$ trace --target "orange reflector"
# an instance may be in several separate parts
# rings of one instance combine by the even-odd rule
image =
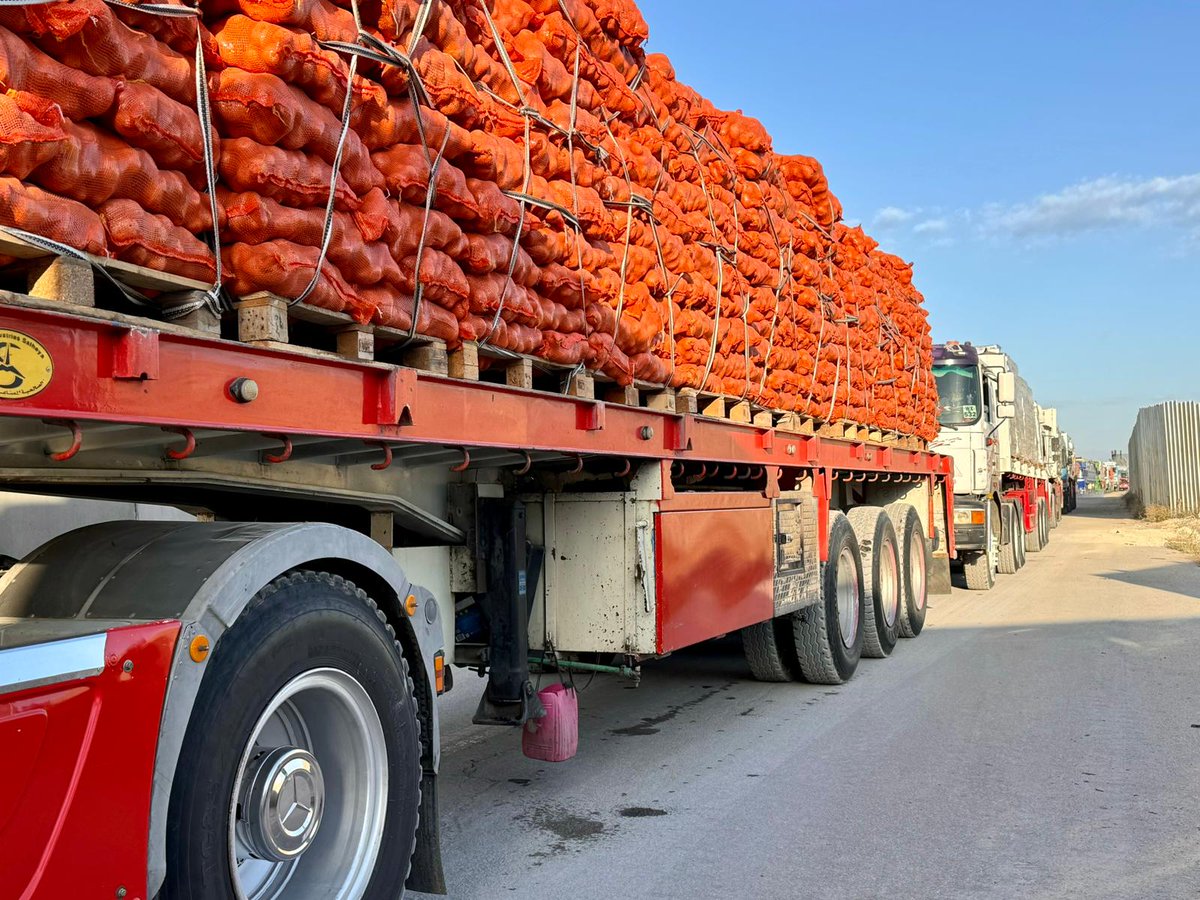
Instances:
[[[435,655],[434,662],[435,684],[437,694],[443,694],[445,691],[445,662],[443,653],[439,652]]]
[[[193,662],[200,663],[206,659],[210,652],[211,647],[208,637],[202,634],[198,634],[192,639],[189,645],[189,655]]]
[[[972,511],[971,516],[971,522],[975,525],[986,525],[986,512],[982,511]]]
[[[417,609],[417,598],[411,593],[407,598],[405,604],[405,609],[409,617],[415,616]]]

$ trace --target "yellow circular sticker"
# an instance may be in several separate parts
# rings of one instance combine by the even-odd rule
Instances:
[[[50,382],[53,376],[53,362],[49,353],[41,343],[24,333],[0,329],[0,399],[16,400],[31,397],[42,391]]]

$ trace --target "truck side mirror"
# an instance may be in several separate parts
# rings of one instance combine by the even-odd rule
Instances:
[[[1011,372],[1001,372],[998,377],[997,394],[998,402],[1002,405],[1010,405],[1015,403],[1016,399],[1016,392],[1015,375]],[[1004,416],[1002,412],[1001,418],[1012,418],[1014,415]]]
[[[997,405],[997,415],[1000,420],[1008,420],[1015,419],[1016,415],[1016,406],[1014,402],[999,402]]]

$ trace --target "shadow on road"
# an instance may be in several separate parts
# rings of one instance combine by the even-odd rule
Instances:
[[[1195,599],[1200,599],[1200,582],[1196,578],[1197,567],[1195,563],[1188,561],[1133,571],[1117,571],[1105,573],[1098,573],[1099,577],[1132,585],[1168,592]]]

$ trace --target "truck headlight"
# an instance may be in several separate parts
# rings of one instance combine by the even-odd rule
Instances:
[[[986,525],[986,514],[984,510],[956,510],[954,514],[954,523],[957,525]]]

